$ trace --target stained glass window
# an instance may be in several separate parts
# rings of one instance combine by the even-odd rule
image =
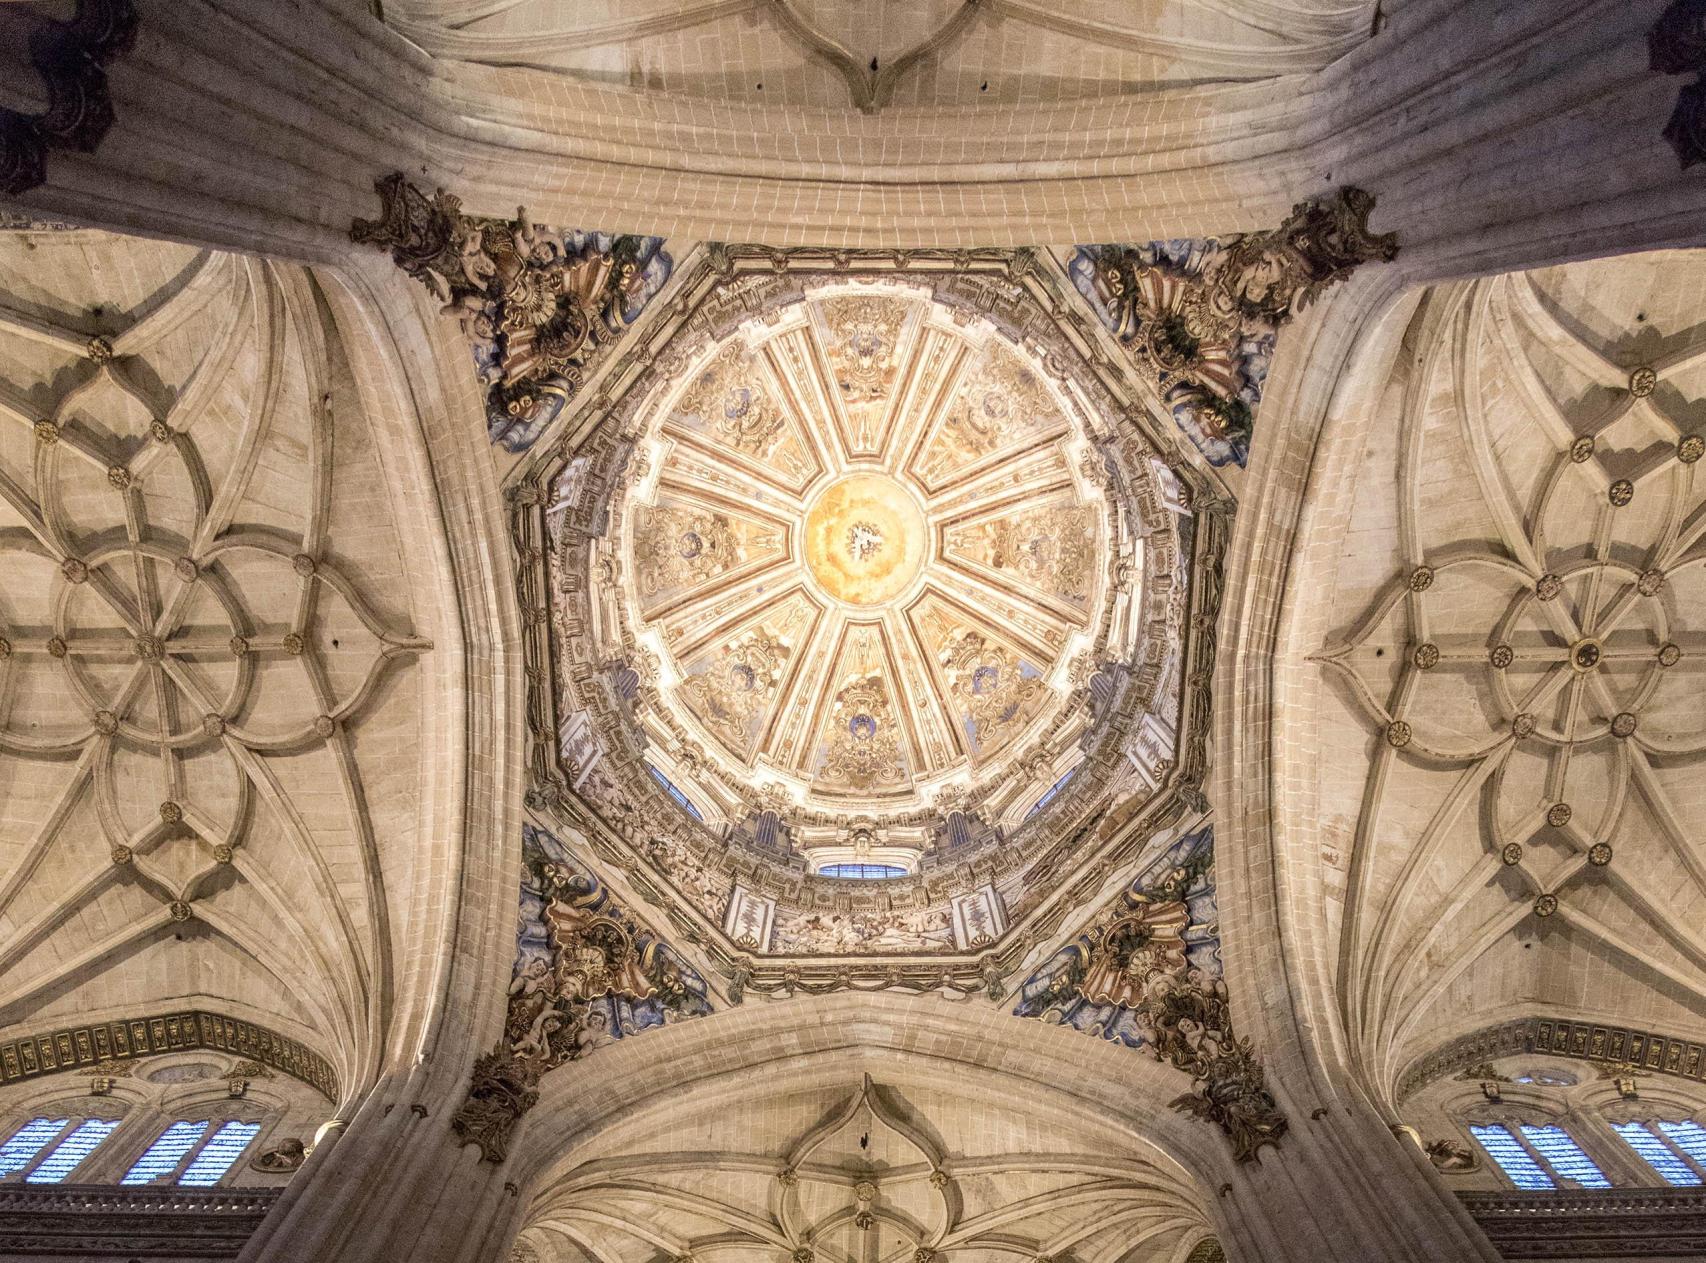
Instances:
[[[58,1143],[48,1156],[25,1177],[25,1182],[33,1184],[56,1184],[62,1181],[106,1140],[119,1125],[119,1120],[90,1119],[83,1122]]]
[[[35,1118],[22,1126],[0,1148],[0,1178],[26,1168],[35,1157],[69,1122],[67,1118]]]
[[[1643,1160],[1670,1185],[1678,1187],[1696,1187],[1702,1184],[1701,1178],[1658,1137],[1643,1124],[1638,1122],[1629,1122],[1621,1124],[1613,1124],[1614,1128]]]
[[[1555,1174],[1583,1188],[1607,1189],[1612,1187],[1611,1183],[1572,1138],[1561,1127],[1522,1125],[1522,1134],[1552,1168]]]
[[[1078,769],[1074,768],[1063,775],[1042,795],[1026,814],[1026,820],[1044,809],[1059,793],[1074,776]]]
[[[123,1186],[145,1185],[171,1175],[203,1135],[208,1127],[207,1121],[179,1121],[173,1123],[136,1162],[120,1182]]]
[[[697,820],[702,820],[701,813],[678,787],[663,773],[655,767],[647,766],[653,777],[678,804],[681,808]]]
[[[238,1159],[260,1130],[259,1124],[232,1121],[224,1124],[202,1148],[178,1181],[179,1185],[200,1186],[214,1186]]]
[[[1706,1128],[1691,1120],[1679,1122],[1658,1122],[1657,1127],[1676,1147],[1697,1163],[1706,1165]]]
[[[1495,1125],[1471,1125],[1470,1131],[1492,1159],[1519,1189],[1540,1190],[1557,1188],[1553,1180],[1506,1127]]]
[[[907,870],[899,866],[875,863],[833,863],[822,866],[818,871],[819,876],[834,878],[871,879],[886,879],[907,876]]]

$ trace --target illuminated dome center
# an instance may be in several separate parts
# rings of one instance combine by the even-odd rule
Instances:
[[[856,474],[829,485],[810,506],[805,516],[803,548],[808,572],[829,598],[855,606],[881,606],[900,596],[920,574],[926,559],[928,538],[923,511],[914,497],[894,478],[880,474]]]
[[[1062,749],[1077,730],[1062,716],[1072,694],[1071,660],[1090,657],[1104,631],[1111,584],[1110,509],[1080,403],[1032,350],[980,316],[946,306],[927,288],[899,281],[827,283],[680,352],[677,368],[650,390],[637,414],[639,459],[613,537],[623,638],[657,667],[640,713],[652,758],[691,757],[700,786],[712,775],[732,793],[767,795],[826,813],[855,813],[876,823],[935,805],[944,795],[979,798],[1049,738]]]

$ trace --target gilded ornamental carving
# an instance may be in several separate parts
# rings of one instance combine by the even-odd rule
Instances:
[[[488,427],[492,440],[513,451],[526,451],[581,387],[604,350],[637,319],[673,269],[661,238],[551,230],[533,225],[522,207],[511,220],[465,214],[459,198],[441,189],[429,196],[398,173],[375,182],[383,205],[379,219],[353,221],[351,240],[389,249],[397,265],[426,286],[458,320],[472,348],[481,383],[487,388]]]

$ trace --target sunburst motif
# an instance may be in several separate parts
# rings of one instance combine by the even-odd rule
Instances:
[[[1061,663],[1089,643],[1108,584],[1096,565],[1108,538],[1105,503],[1074,449],[1083,442],[1074,404],[1025,349],[904,284],[831,286],[710,348],[648,404],[651,480],[629,501],[622,529],[634,629],[670,659],[662,700],[682,733],[723,757],[737,782],[765,768],[826,803],[860,797],[903,807],[944,777],[990,774],[1058,709],[1069,693]],[[752,646],[759,644],[769,670],[752,670]]]

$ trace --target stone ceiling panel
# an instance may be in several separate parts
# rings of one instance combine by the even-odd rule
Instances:
[[[388,982],[398,932],[382,872],[405,887],[414,862],[419,762],[396,754],[419,744],[419,684],[413,663],[432,646],[413,631],[415,602],[380,456],[322,297],[304,271],[86,231],[0,234],[0,334],[6,367],[0,386],[0,776],[0,928],[7,943],[0,1026],[210,996],[318,1035],[328,1054],[357,1057]]]
[[[1696,470],[1706,444],[1706,310],[1700,306],[1701,256],[1674,253],[1583,263],[1434,290],[1421,305],[1385,405],[1395,425],[1373,427],[1358,472],[1357,504],[1338,571],[1334,632],[1316,656],[1328,691],[1318,704],[1328,757],[1317,766],[1324,820],[1341,823],[1346,864],[1341,954],[1343,1018],[1380,1083],[1448,1034],[1537,1004],[1695,1032],[1706,983],[1706,941],[1696,932],[1706,881],[1695,840],[1706,803],[1693,770],[1706,743],[1699,706],[1706,643],[1696,625],[1706,602],[1706,511]]]

